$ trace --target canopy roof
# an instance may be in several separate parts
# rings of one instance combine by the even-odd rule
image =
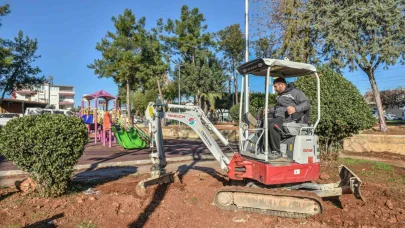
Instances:
[[[101,98],[107,101],[111,100],[116,99],[116,97],[103,90],[100,90],[96,92],[89,95],[84,95],[83,98],[87,100],[93,100],[91,99]]]
[[[252,74],[258,76],[267,76],[267,68],[271,66],[270,76],[275,77],[281,77],[286,78],[303,76],[315,73],[317,69],[313,65],[302,63],[294,62],[286,60],[273,59],[263,58],[259,58],[261,59],[256,59],[243,64],[236,69],[241,74]]]

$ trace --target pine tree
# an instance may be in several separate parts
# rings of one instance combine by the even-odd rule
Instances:
[[[385,132],[387,129],[383,113],[383,109],[380,96],[374,74],[375,70],[380,66],[386,67],[396,64],[399,59],[403,64],[405,57],[405,5],[403,0],[360,1],[348,0],[344,1],[324,0],[313,0],[308,7],[309,14],[313,16],[316,23],[312,26],[322,32],[322,37],[324,41],[321,52],[332,67],[338,70],[348,67],[353,71],[359,68],[367,74],[374,96],[378,109],[380,121],[380,130]]]
[[[35,54],[37,50],[38,46],[38,42],[36,39],[32,40],[27,36],[24,37],[23,31],[19,31],[18,36],[12,41],[4,41],[5,45],[4,47],[7,51],[9,58],[5,62],[5,64],[0,65],[0,89],[1,93],[0,100],[0,105],[2,104],[5,94],[11,94],[14,90],[27,89],[32,89],[44,83],[45,79],[44,77],[36,77],[41,71],[39,67],[32,66],[33,62],[41,56]]]
[[[234,87],[236,104],[238,104],[238,85],[237,83],[238,81],[236,73],[236,67],[243,61],[245,48],[245,41],[239,24],[235,24],[228,26],[222,30],[217,33],[218,39],[218,44],[219,48],[224,54],[224,59],[225,59],[230,71],[232,72],[234,81]]]
[[[178,80],[178,71],[180,68],[181,74],[181,87],[185,94],[190,95],[196,95],[198,104],[200,104],[200,95],[205,84],[207,84],[206,81],[211,79],[202,77],[205,73],[200,71],[205,70],[204,64],[210,62],[212,54],[209,49],[212,48],[213,43],[211,34],[206,31],[207,27],[204,23],[205,19],[203,14],[196,8],[189,10],[188,6],[184,5],[181,9],[180,20],[175,20],[169,19],[165,25],[165,30],[168,34],[164,39],[170,49],[170,55],[178,55],[181,57],[176,60],[176,68],[173,74],[175,80]]]
[[[312,27],[313,19],[307,12],[307,6],[308,0],[254,0],[254,7],[256,11],[261,12],[258,14],[254,14],[252,26],[256,29],[256,35],[260,38],[253,42],[257,55],[261,55],[266,54],[266,57],[272,56],[272,58],[282,58],[286,57],[293,61],[311,63],[317,63],[318,59],[316,58],[317,50],[317,45],[319,42],[319,35],[318,31]]]
[[[147,80],[147,67],[150,55],[148,51],[145,47],[147,36],[147,32],[145,28],[146,19],[142,16],[138,21],[130,9],[125,9],[124,14],[117,17],[119,18],[113,17],[112,18],[116,32],[108,32],[101,42],[96,44],[96,49],[102,53],[102,59],[95,59],[93,64],[88,65],[89,68],[94,70],[94,73],[100,78],[106,77],[107,78],[112,77],[117,84],[126,86],[126,96],[128,115],[129,119],[131,107],[130,103],[130,92],[133,88],[143,86]]]

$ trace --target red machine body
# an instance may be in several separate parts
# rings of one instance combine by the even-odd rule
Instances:
[[[275,166],[268,163],[264,163],[260,161],[253,160],[244,157],[238,153],[235,153],[232,158],[228,167],[228,174],[229,178],[235,180],[252,179],[258,181],[263,184],[268,185],[283,184],[287,184],[305,182],[317,180],[319,176],[320,170],[320,163],[300,164],[296,163],[284,164],[281,166]]]

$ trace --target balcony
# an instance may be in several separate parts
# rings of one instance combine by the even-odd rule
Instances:
[[[59,101],[59,105],[68,105],[72,104],[73,106],[74,102],[75,101],[71,101],[61,100]]]
[[[70,90],[71,91],[67,90],[59,90],[59,95],[68,96],[74,96],[75,94],[75,92]]]
[[[35,91],[27,90],[21,90],[19,91],[14,91],[17,93],[21,95],[29,95],[36,94],[36,92]]]

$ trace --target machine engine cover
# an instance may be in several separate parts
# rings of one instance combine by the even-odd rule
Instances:
[[[303,164],[299,164],[294,162],[276,166],[272,164],[246,158],[239,154],[235,153],[232,158],[231,162],[228,166],[228,174],[229,178],[235,180],[252,179],[257,181],[266,185],[285,184],[295,183],[299,183],[317,180],[320,172],[320,163]]]

